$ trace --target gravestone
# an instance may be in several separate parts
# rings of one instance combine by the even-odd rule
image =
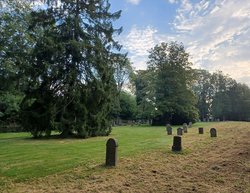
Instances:
[[[187,125],[183,125],[183,129],[184,133],[188,133],[188,126]]]
[[[188,127],[191,128],[192,128],[192,122],[189,122]]]
[[[217,137],[217,132],[215,128],[211,128],[210,131],[210,136],[213,137]]]
[[[166,128],[167,132],[168,135],[172,135],[172,127],[169,125],[171,124],[167,124]]]
[[[198,130],[199,134],[204,134],[204,128],[203,127],[199,127]]]
[[[183,127],[188,125],[187,124],[187,123],[183,123]]]
[[[117,164],[117,154],[118,144],[116,140],[112,138],[108,139],[108,140],[106,144],[106,166],[116,166]]]
[[[183,129],[182,128],[178,128],[177,131],[177,135],[183,135]]]
[[[172,151],[181,151],[182,149],[182,145],[181,140],[182,142],[182,137],[180,136],[174,136],[173,142]]]

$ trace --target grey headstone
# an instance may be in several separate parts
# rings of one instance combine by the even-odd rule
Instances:
[[[172,151],[181,151],[182,149],[182,143],[181,140],[182,142],[182,137],[180,136],[174,136],[173,141]]]
[[[171,126],[170,124],[166,124],[166,131],[168,127],[172,127]]]
[[[213,137],[217,137],[217,132],[215,128],[211,128],[210,131],[210,136]]]
[[[177,131],[177,135],[183,135],[183,129],[182,128],[178,128]]]
[[[183,123],[183,127],[186,126],[188,126],[187,123]]]
[[[189,122],[188,127],[191,128],[192,128],[192,122]]]
[[[183,125],[183,129],[184,133],[188,133],[188,129],[187,125]]]
[[[172,135],[172,128],[169,123],[168,125],[167,123],[166,130],[168,135]]]
[[[204,128],[203,127],[199,127],[198,130],[199,134],[204,134]]]
[[[117,164],[117,160],[118,158],[117,154],[118,144],[116,140],[112,138],[108,139],[108,140],[106,144],[106,166],[116,166]]]

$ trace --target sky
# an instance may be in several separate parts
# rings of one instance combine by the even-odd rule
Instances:
[[[133,66],[136,70],[141,69],[146,69],[146,65],[149,49],[162,42],[168,42],[173,41],[182,42],[190,56],[190,60],[193,64],[192,68],[205,69],[212,72],[219,70],[240,82],[245,83],[250,87],[250,0],[110,0],[111,6],[111,11],[115,11],[122,10],[122,17],[113,24],[117,27],[123,27],[123,33],[115,38],[123,45],[123,51],[127,52]]]

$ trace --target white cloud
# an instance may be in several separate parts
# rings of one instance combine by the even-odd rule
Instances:
[[[134,25],[128,34],[121,42],[124,46],[125,49],[129,51],[130,56],[135,68],[138,69],[145,69],[146,67],[146,63],[148,52],[148,50],[155,46],[154,34],[158,31],[153,28],[149,26],[143,29],[139,29],[135,26]]]
[[[190,58],[193,63],[195,68],[203,68],[212,72],[218,70],[222,70],[225,74],[229,74],[230,76],[238,81],[245,82],[250,86],[250,56],[249,52],[250,48],[250,2],[246,1],[230,0],[202,0],[197,3],[192,3],[188,0],[177,1],[181,6],[177,9],[176,16],[172,24],[172,29],[173,33],[169,34],[160,34],[155,28],[151,27],[140,29],[134,26],[129,33],[124,39],[123,43],[129,52],[132,61],[137,69],[145,69],[148,54],[147,50],[153,47],[157,44],[163,41],[168,42],[172,40],[183,42],[187,50],[190,54]],[[176,0],[167,0],[170,2],[176,2]]]
[[[135,26],[134,25],[126,37],[126,39],[123,43],[124,47],[128,50],[134,54],[139,56],[143,56],[147,55],[147,51],[154,46],[154,35],[157,31],[157,30],[149,26],[144,29],[139,29]]]
[[[170,3],[173,4],[178,2],[178,0],[166,0]]]
[[[137,5],[139,4],[141,0],[128,0],[126,1],[132,4]]]
[[[150,26],[148,26],[140,30],[137,26],[133,26],[129,33],[124,37],[123,38],[122,36],[120,41],[124,47],[125,50],[129,51],[129,55],[133,64],[133,66],[137,69],[146,69],[146,64],[148,55],[148,51],[152,48],[157,44],[163,41],[170,41],[172,37],[166,37],[165,35],[159,34],[158,34],[156,29]]]
[[[219,0],[207,1],[204,0],[196,4],[190,5],[186,9],[184,4],[189,4],[188,2],[182,3],[174,22],[174,29],[179,35],[180,39],[187,47],[188,52],[191,54],[193,63],[198,67],[207,69],[211,71],[221,70],[239,81],[244,81],[250,86],[250,55],[247,53],[250,49],[250,3],[245,1],[236,1],[238,0],[224,1]]]

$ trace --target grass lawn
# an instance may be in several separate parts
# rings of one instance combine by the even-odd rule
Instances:
[[[32,139],[29,133],[4,133],[0,134],[0,185],[11,181],[14,182],[20,182],[34,178],[43,177],[48,175],[62,172],[79,166],[88,168],[92,165],[100,165],[104,163],[105,155],[106,142],[109,137],[117,138],[119,146],[119,159],[125,157],[129,157],[157,149],[164,149],[172,143],[172,136],[167,136],[166,133],[165,127],[136,126],[132,127],[128,126],[123,126],[121,127],[114,127],[110,136],[106,137],[98,137],[86,139],[60,139],[38,140]],[[196,123],[192,129],[196,129],[200,126],[209,127],[212,123]],[[173,133],[176,133],[176,127],[174,127]]]

